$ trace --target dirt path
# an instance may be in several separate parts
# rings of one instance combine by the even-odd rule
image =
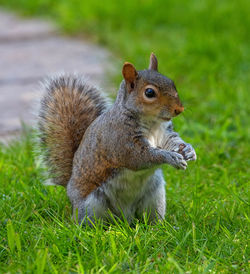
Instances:
[[[104,76],[107,64],[110,64],[110,54],[105,50],[88,42],[81,40],[76,40],[62,36],[52,24],[40,20],[32,19],[27,20],[1,10],[0,11],[0,109],[0,140],[4,141],[20,131],[22,121],[28,124],[32,124],[34,120],[34,114],[32,114],[35,107],[35,102],[39,96],[38,89],[38,82],[46,76],[62,72],[78,72],[86,75],[92,83],[99,85],[104,84]]]

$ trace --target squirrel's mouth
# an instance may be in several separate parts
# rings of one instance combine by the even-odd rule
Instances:
[[[160,119],[162,119],[164,121],[170,121],[172,119],[169,117],[160,117]]]
[[[173,117],[174,116],[170,114],[172,113],[167,109],[165,108],[161,110],[158,115],[159,119],[163,120],[164,121],[170,121]]]

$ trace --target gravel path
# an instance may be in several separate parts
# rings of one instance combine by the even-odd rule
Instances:
[[[54,26],[47,22],[34,19],[26,19],[20,18],[15,15],[0,10],[0,108],[0,141],[4,141],[19,132],[21,128],[21,121],[31,125],[35,119],[32,113],[35,108],[35,103],[39,97],[38,86],[40,80],[47,76],[62,72],[77,72],[86,75],[92,83],[99,85],[105,85],[104,76],[107,69],[106,66],[111,63],[110,54],[105,50],[97,46],[83,40],[78,40],[62,36]]]

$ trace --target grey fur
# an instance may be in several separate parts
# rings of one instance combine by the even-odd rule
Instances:
[[[68,195],[73,203],[78,200],[79,202],[75,204],[74,210],[78,209],[78,214],[79,222],[86,221],[88,216],[92,222],[94,222],[94,216],[98,219],[109,220],[109,212],[111,212],[117,216],[122,217],[122,214],[130,223],[134,217],[142,217],[145,212],[149,213],[150,221],[162,220],[165,216],[166,205],[165,190],[165,181],[161,170],[157,167],[135,171],[127,169],[120,170],[118,175],[108,181],[91,194],[85,199],[77,197],[78,194],[69,182],[68,186]],[[187,150],[192,156],[192,160],[196,160],[196,155],[194,150],[191,145],[185,143],[173,130],[172,121],[161,123],[148,137],[151,141],[154,148],[165,145],[166,149],[170,147],[175,149],[179,148],[179,144],[186,144],[189,149],[191,146],[191,151]]]
[[[91,111],[95,111],[95,120],[81,121],[77,114],[70,110],[68,115],[76,122],[83,122],[88,124],[81,133],[81,142],[77,142],[77,149],[74,154],[66,159],[59,157],[60,163],[58,170],[63,170],[62,164],[67,161],[70,168],[60,180],[60,184],[67,186],[67,193],[73,207],[73,213],[78,215],[78,221],[81,223],[89,220],[94,223],[94,216],[108,221],[110,212],[119,217],[123,216],[130,222],[136,217],[141,218],[147,211],[151,221],[164,219],[166,203],[165,192],[165,181],[159,165],[167,164],[180,169],[186,169],[188,160],[196,160],[196,154],[191,145],[185,143],[173,130],[172,121],[165,122],[180,113],[183,109],[173,81],[162,75],[153,69],[135,72],[132,64],[126,63],[123,71],[124,79],[120,86],[116,101],[110,108],[106,108],[104,101],[98,92],[90,87],[84,82],[80,82],[76,79],[67,78],[66,82],[62,79],[58,81],[54,79],[51,87],[47,85],[48,96],[43,100],[41,115],[42,122],[41,131],[48,126],[47,117],[53,120],[48,114],[52,113],[59,118],[63,117],[60,108],[54,114],[53,109],[48,112],[48,107],[54,99],[54,90],[63,92],[73,89],[83,93],[87,100],[78,104],[79,114],[91,105],[89,114],[91,118]],[[153,85],[161,95],[159,102],[153,113],[144,111],[148,104],[143,101],[141,93],[146,85]],[[43,135],[42,142],[46,144],[46,139],[50,140],[51,150],[57,154],[56,148],[61,145],[63,155],[64,149],[64,143],[59,144],[50,131]],[[65,121],[67,128],[72,128],[72,134],[68,134],[65,143],[73,148],[72,142],[78,129],[73,127]],[[49,162],[56,162],[54,156],[49,156]],[[64,134],[63,127],[59,133]],[[185,147],[180,151],[180,145]],[[62,103],[67,106],[67,101]],[[70,177],[69,181],[64,179]],[[152,67],[156,68],[156,63]]]

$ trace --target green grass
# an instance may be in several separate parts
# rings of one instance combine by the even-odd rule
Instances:
[[[250,39],[249,33],[250,25],[250,1],[199,1],[129,0],[125,1],[95,0],[86,2],[78,0],[66,1],[40,0],[0,0],[0,4],[19,11],[26,15],[37,15],[52,18],[66,32],[79,35],[88,35],[91,39],[107,46],[120,60],[120,66],[124,60],[134,63],[138,69],[146,68],[150,52],[154,51],[158,57],[160,71],[175,80],[178,91],[187,111],[175,120],[176,129],[185,140],[193,144],[199,157],[196,163],[191,163],[186,171],[177,171],[170,167],[164,167],[167,183],[167,215],[164,223],[151,226],[144,223],[137,223],[134,227],[130,227],[124,222],[104,228],[100,222],[95,228],[80,228],[71,221],[71,207],[63,188],[43,187],[42,167],[35,163],[30,136],[26,136],[20,143],[13,143],[10,147],[0,146],[0,186],[1,190],[0,211],[0,272],[84,272],[144,272],[185,272],[194,273],[219,272],[249,272],[249,250],[247,245],[249,237],[249,153],[250,133],[249,129],[250,101],[249,97]],[[121,81],[120,72],[117,72],[116,82]]]

